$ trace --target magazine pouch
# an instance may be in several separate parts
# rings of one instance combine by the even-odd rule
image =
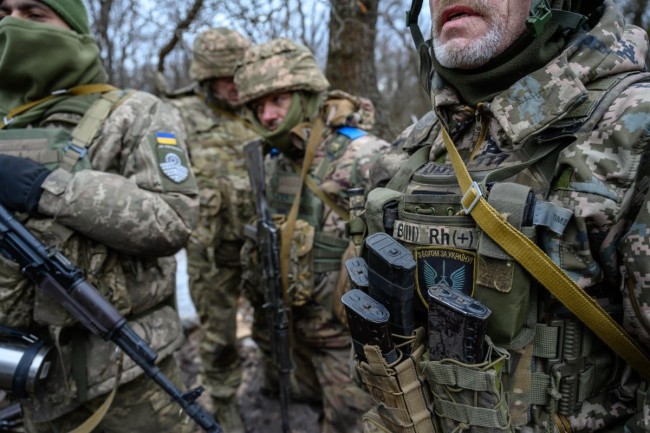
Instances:
[[[470,365],[453,359],[446,359],[422,362],[422,369],[433,396],[433,408],[441,433],[449,433],[459,431],[475,433],[514,432],[511,421],[506,395],[507,385],[503,382],[507,376],[509,355],[506,350],[495,346],[487,336],[487,355],[482,363]]]
[[[433,423],[431,408],[431,392],[424,382],[420,369],[420,362],[426,351],[424,343],[424,328],[418,328],[414,332],[410,355],[401,355],[397,361],[389,365],[384,359],[378,346],[365,345],[364,349],[368,362],[356,362],[356,368],[364,384],[378,407],[364,414],[364,432],[421,433],[439,432]]]

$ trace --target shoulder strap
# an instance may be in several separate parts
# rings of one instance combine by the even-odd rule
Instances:
[[[77,162],[86,155],[87,149],[104,121],[115,107],[128,96],[128,92],[118,89],[105,93],[91,105],[72,132],[70,141],[64,149],[64,154],[60,167],[70,172]]]
[[[623,359],[645,379],[650,379],[650,360],[646,354],[620,325],[592,298],[581,288],[535,244],[503,218],[485,199],[478,184],[473,181],[445,128],[442,128],[443,140],[451,159],[461,191],[465,191],[461,202],[466,214],[471,215],[484,232],[528,271],[536,279],[609,346],[615,350]]]
[[[9,111],[9,112],[0,122],[0,129],[1,129],[10,124],[15,117],[33,108],[53,99],[69,96],[88,95],[87,94],[108,92],[116,89],[116,87],[106,84],[97,83],[99,84],[89,84],[76,86],[70,89],[56,91],[45,97],[36,101],[24,104]]]

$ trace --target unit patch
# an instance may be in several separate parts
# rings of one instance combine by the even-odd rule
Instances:
[[[394,226],[393,237],[403,242],[419,245],[431,245],[446,246],[467,249],[476,249],[478,238],[478,230],[473,227],[460,227],[422,224],[397,220]]]
[[[169,178],[173,181],[177,183],[181,183],[188,178],[189,174],[189,169],[182,164],[182,160],[179,156],[175,154],[170,152],[165,155],[165,161],[159,164],[163,173]]]
[[[177,139],[173,133],[161,132],[155,132],[155,145],[159,166],[163,174],[174,183],[180,184],[187,180],[190,176],[190,170],[184,152],[177,144]]]
[[[428,289],[436,285],[442,285],[454,290],[458,290],[471,297],[473,292],[476,270],[476,253],[460,249],[431,246],[427,247],[415,248],[413,252],[416,263],[416,287],[419,296],[425,307],[428,306],[427,297]]]

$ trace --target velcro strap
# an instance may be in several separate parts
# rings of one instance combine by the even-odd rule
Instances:
[[[560,328],[556,327],[548,326],[544,324],[537,324],[535,328],[534,351],[533,353],[535,357],[539,357],[549,359],[553,359],[557,358],[557,350],[559,342],[558,341],[560,333]]]
[[[533,405],[548,405],[550,402],[550,396],[549,392],[552,385],[551,376],[541,373],[533,373],[532,377],[530,395],[530,403]]]
[[[427,376],[431,382],[443,385],[463,388],[475,391],[492,391],[494,388],[495,376],[493,371],[486,372],[482,372],[475,369],[464,368],[456,364],[431,363],[428,367],[426,371]]]
[[[508,427],[508,420],[504,418],[503,413],[495,409],[481,408],[452,402],[440,399],[435,399],[434,407],[437,415],[445,418],[449,418],[458,422],[467,424],[473,426],[504,429]]]

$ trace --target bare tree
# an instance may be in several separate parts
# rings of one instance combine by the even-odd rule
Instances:
[[[390,140],[414,118],[426,112],[427,103],[417,81],[418,61],[404,23],[404,11],[408,9],[410,0],[266,0],[250,0],[239,2],[224,0],[198,0],[182,3],[172,0],[160,0],[156,2],[144,2],[136,0],[87,0],[93,32],[98,42],[110,82],[120,87],[132,87],[155,92],[156,72],[163,69],[170,88],[180,88],[190,83],[189,70],[192,40],[208,26],[223,26],[236,29],[257,44],[278,37],[287,37],[303,43],[313,51],[334,87],[371,98],[375,104],[378,114],[379,134]]]

